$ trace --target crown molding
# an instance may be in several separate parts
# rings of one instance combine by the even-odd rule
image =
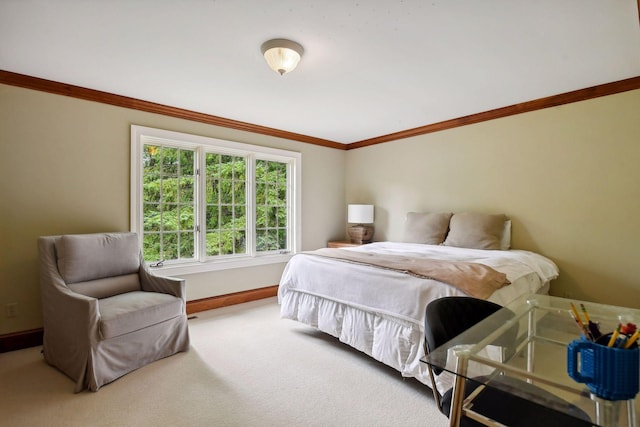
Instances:
[[[640,76],[546,97],[423,126],[346,144],[286,131],[201,113],[114,94],[6,71],[0,69],[0,83],[91,101],[158,114],[249,132],[342,150],[350,150],[454,128],[518,114],[614,94],[632,90],[640,89]]]
[[[427,125],[390,134],[348,144],[347,150],[359,148],[392,141],[445,130],[476,123],[557,106],[633,90],[640,89],[640,76],[631,78],[556,95],[546,97],[466,116]]]
[[[228,128],[292,140],[332,148],[345,150],[345,145],[337,142],[272,128],[234,120],[142,100],[101,91],[6,71],[0,69],[0,83],[91,101],[137,110]]]

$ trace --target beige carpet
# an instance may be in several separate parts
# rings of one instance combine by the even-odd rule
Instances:
[[[295,322],[280,319],[276,298],[263,300],[196,314],[197,318],[190,320],[191,350],[154,363],[127,375],[93,393],[74,394],[72,381],[44,362],[39,347],[0,354],[0,424],[10,426],[358,426],[447,426],[447,418],[438,412],[429,389],[413,379],[402,379],[399,373],[350,348],[331,337]]]

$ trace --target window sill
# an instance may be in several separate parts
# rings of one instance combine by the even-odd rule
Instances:
[[[201,273],[215,271],[239,268],[244,268],[270,264],[285,263],[289,261],[294,254],[284,254],[266,255],[258,257],[250,257],[238,259],[229,259],[218,261],[196,262],[187,264],[171,265],[171,264],[160,267],[153,267],[149,269],[155,274],[162,277]]]

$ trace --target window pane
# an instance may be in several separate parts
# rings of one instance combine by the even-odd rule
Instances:
[[[194,162],[195,152],[190,150],[180,150],[180,163],[181,175],[185,176],[188,175],[194,175]]]
[[[180,205],[180,229],[184,231],[191,230],[191,231],[195,230],[195,222],[193,205],[188,205],[182,204],[184,205]]]
[[[143,207],[144,231],[151,231],[155,232],[160,231],[161,225],[161,216],[159,204],[155,204],[145,203]]]
[[[148,183],[143,183],[143,202],[152,202],[160,199],[160,180],[156,180]]]
[[[171,203],[177,202],[177,185],[175,178],[165,178],[161,180],[161,201]]]
[[[287,191],[286,184],[279,184],[277,188],[277,197],[278,205],[286,205],[287,197]]]
[[[162,233],[162,258],[166,260],[171,260],[178,259],[178,233]]]
[[[142,181],[143,207],[143,253],[146,261],[173,260],[196,257],[195,248],[195,177],[194,173],[195,151],[165,146],[144,144],[143,149],[143,177]]]
[[[239,231],[236,233],[235,244],[235,253],[245,253],[246,251],[246,240],[245,235],[246,235],[245,231]]]
[[[143,165],[144,176],[159,175],[161,170],[161,151],[162,147],[154,145],[143,145]]]
[[[263,160],[257,160],[256,163],[256,181],[263,181],[265,180],[266,172],[266,166],[267,162]]]
[[[278,248],[283,250],[287,248],[287,236],[286,229],[279,229],[278,232]]]
[[[233,231],[229,230],[225,230],[220,233],[220,255],[228,255],[233,254],[234,244],[234,235]]]
[[[278,230],[276,229],[271,229],[269,230],[268,231],[268,250],[277,250],[278,248]]]
[[[233,197],[232,180],[225,179],[220,182],[220,203],[230,204],[233,203]]]
[[[214,176],[207,176],[206,193],[206,203],[219,203],[219,180]]]
[[[195,257],[195,244],[194,233],[183,232],[179,234],[180,240],[180,258],[187,258],[187,259]]]
[[[233,229],[233,210],[231,206],[224,205],[226,206],[220,206],[220,222],[221,220],[220,229]]]
[[[267,210],[267,225],[269,228],[273,227],[277,227],[278,225],[277,221],[276,208],[272,207],[268,207]]]
[[[256,209],[256,228],[259,229],[265,228],[267,224],[267,217],[266,213],[267,209],[265,206],[257,206]]]
[[[287,163],[261,160],[256,162],[256,233],[257,251],[266,251],[287,250],[286,228],[288,224],[288,190]]]
[[[206,223],[207,231],[211,231],[219,229],[219,207],[216,205],[208,205],[206,208]]]
[[[238,180],[239,181],[245,181],[246,179],[246,163],[243,158],[238,158],[242,160],[236,162],[234,168],[234,179]]]
[[[238,182],[234,182],[234,189],[233,193],[234,203],[237,204],[244,204],[246,199],[246,186],[244,181],[240,181]]]
[[[246,178],[247,159],[243,157],[210,153],[206,153],[207,191],[206,198],[207,256],[241,254],[246,253]]]
[[[162,174],[168,176],[174,176],[178,174],[178,163],[179,149],[175,148],[163,147],[162,150]]]
[[[266,184],[262,182],[257,182],[256,185],[256,204],[258,205],[262,205],[266,204],[267,197],[266,196]]]
[[[278,227],[286,227],[287,223],[287,211],[286,207],[279,207],[277,208],[276,209],[276,213],[277,223]]]
[[[206,256],[215,256],[220,254],[219,244],[220,240],[220,232],[208,232],[206,236]]]
[[[256,250],[259,251],[267,251],[268,249],[267,234],[266,230],[257,230],[256,233]]]
[[[194,202],[194,193],[195,189],[194,184],[194,176],[184,176],[180,178],[180,186],[178,198],[181,203],[190,202]]]
[[[145,260],[150,261],[161,261],[161,241],[160,234],[149,234],[145,233],[143,237],[143,245],[144,249],[143,254]]]
[[[246,214],[246,210],[245,206],[241,205],[236,205],[234,209],[234,222],[235,228],[239,228],[243,230],[245,221]]]
[[[161,227],[161,231],[176,231],[179,229],[178,224],[178,205],[174,204],[161,204],[161,212],[162,218]]]

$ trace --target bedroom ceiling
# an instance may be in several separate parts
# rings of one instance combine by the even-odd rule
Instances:
[[[0,0],[0,69],[130,97],[347,144],[476,113],[640,75],[640,29],[637,0],[442,1],[404,0],[307,1],[297,0],[130,0]],[[272,38],[288,38],[303,44],[305,52],[297,69],[282,77],[269,69],[260,52],[261,43]]]

